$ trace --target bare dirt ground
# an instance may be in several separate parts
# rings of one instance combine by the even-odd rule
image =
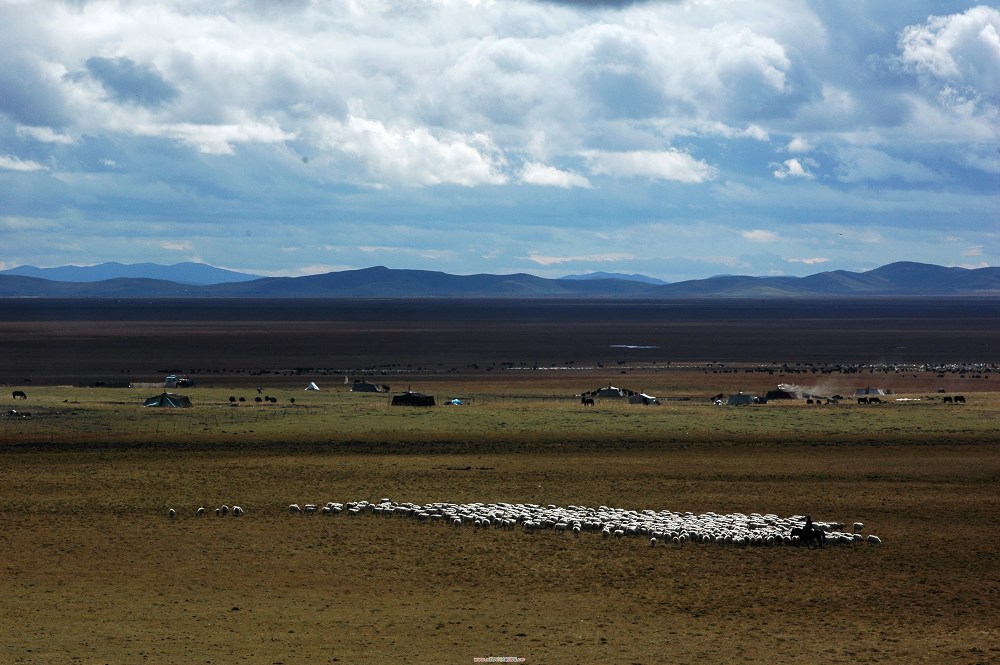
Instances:
[[[0,398],[3,410],[35,411],[30,419],[0,418],[0,661],[15,663],[387,663],[410,659],[445,664],[508,656],[538,663],[778,662],[867,663],[1000,663],[1000,536],[993,525],[1000,506],[1000,415],[987,333],[993,309],[950,328],[921,310],[900,313],[893,323],[905,347],[955,351],[933,356],[928,368],[910,351],[871,354],[874,337],[837,336],[835,349],[811,360],[786,323],[750,355],[712,355],[714,321],[651,322],[646,334],[621,336],[613,321],[590,323],[581,348],[567,343],[579,322],[520,319],[510,327],[453,322],[462,333],[440,341],[447,312],[427,319],[311,323],[272,314],[269,321],[213,321],[210,328],[171,320],[123,326],[123,317],[9,317],[0,322],[0,337],[28,355],[10,355],[0,369],[10,387]],[[726,513],[812,514],[816,519],[861,523],[884,540],[882,546],[736,548],[704,544],[650,548],[644,539],[448,528],[404,519],[288,516],[287,504],[383,498],[401,501],[512,502]],[[741,408],[713,407],[707,394],[770,389],[779,381],[847,390],[863,384],[891,388],[900,399],[871,409],[851,403],[808,407],[801,401]],[[160,378],[157,369],[196,371],[195,408],[183,413],[143,413],[135,389],[72,387],[122,377]],[[409,411],[389,410],[384,396],[346,394],[341,382],[348,368],[441,395],[476,394],[472,406]],[[586,410],[571,395],[610,382],[674,398],[653,409],[605,402]],[[686,359],[668,349],[615,349],[678,334],[678,325],[699,331],[703,344]],[[274,407],[229,407],[228,394],[254,395],[258,385],[282,398]],[[226,504],[247,508],[243,518],[194,518],[195,507]],[[969,398],[962,406],[942,404],[940,389]],[[529,355],[521,328],[527,324],[541,352]],[[448,352],[473,327],[476,343]],[[850,328],[885,328],[858,316]],[[25,388],[29,400],[10,400],[12,387]],[[311,379],[323,385],[319,394],[300,390]],[[410,349],[414,327],[426,346]],[[830,322],[801,324],[814,334]],[[337,350],[315,361],[332,339]]]

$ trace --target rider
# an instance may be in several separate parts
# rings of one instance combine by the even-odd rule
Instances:
[[[803,534],[810,534],[814,529],[812,521],[811,516],[807,516],[805,524],[803,528]]]

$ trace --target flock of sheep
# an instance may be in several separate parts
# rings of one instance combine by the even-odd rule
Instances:
[[[798,515],[783,518],[773,514],[735,513],[721,515],[711,512],[700,514],[645,510],[638,511],[602,506],[597,508],[516,503],[440,503],[420,504],[394,501],[384,498],[377,502],[361,501],[294,504],[288,505],[288,514],[296,516],[324,515],[371,516],[414,519],[419,522],[444,524],[454,527],[470,526],[476,529],[522,530],[526,532],[549,531],[563,535],[570,533],[577,538],[583,533],[600,534],[602,538],[644,538],[652,546],[662,543],[681,545],[688,542],[739,546],[783,546],[803,544],[793,531],[799,532],[806,523],[806,517]],[[862,535],[864,524],[854,522],[849,533],[843,523],[815,521],[813,527],[823,532],[822,542],[833,544],[852,544],[862,542],[877,546],[883,541],[875,535]],[[241,516],[245,512],[238,506],[222,506],[214,511],[217,516]],[[200,517],[206,514],[205,508],[198,508],[194,514]],[[167,517],[176,518],[176,511],[170,508]]]

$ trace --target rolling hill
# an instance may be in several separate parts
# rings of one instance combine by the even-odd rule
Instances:
[[[218,298],[594,298],[641,299],[708,298],[947,296],[1000,296],[1000,267],[971,269],[955,268],[901,261],[866,272],[832,271],[801,277],[722,276],[664,284],[617,276],[582,279],[549,279],[521,273],[505,275],[482,274],[460,276],[437,271],[392,269],[382,266],[299,277],[256,278],[238,273],[243,281],[223,280],[213,283],[195,283],[144,277],[118,277],[93,281],[56,280],[16,274],[17,269],[0,274],[0,297],[178,298],[191,297]]]

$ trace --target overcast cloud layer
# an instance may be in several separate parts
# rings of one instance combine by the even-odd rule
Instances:
[[[641,273],[673,281],[723,273],[804,275],[831,269],[864,270],[902,259],[972,268],[1000,262],[1000,9],[955,2],[674,0],[637,2],[434,0],[72,2],[0,0],[0,266],[199,261],[253,273],[293,275],[381,265],[465,274],[527,272],[547,276],[594,271]]]

